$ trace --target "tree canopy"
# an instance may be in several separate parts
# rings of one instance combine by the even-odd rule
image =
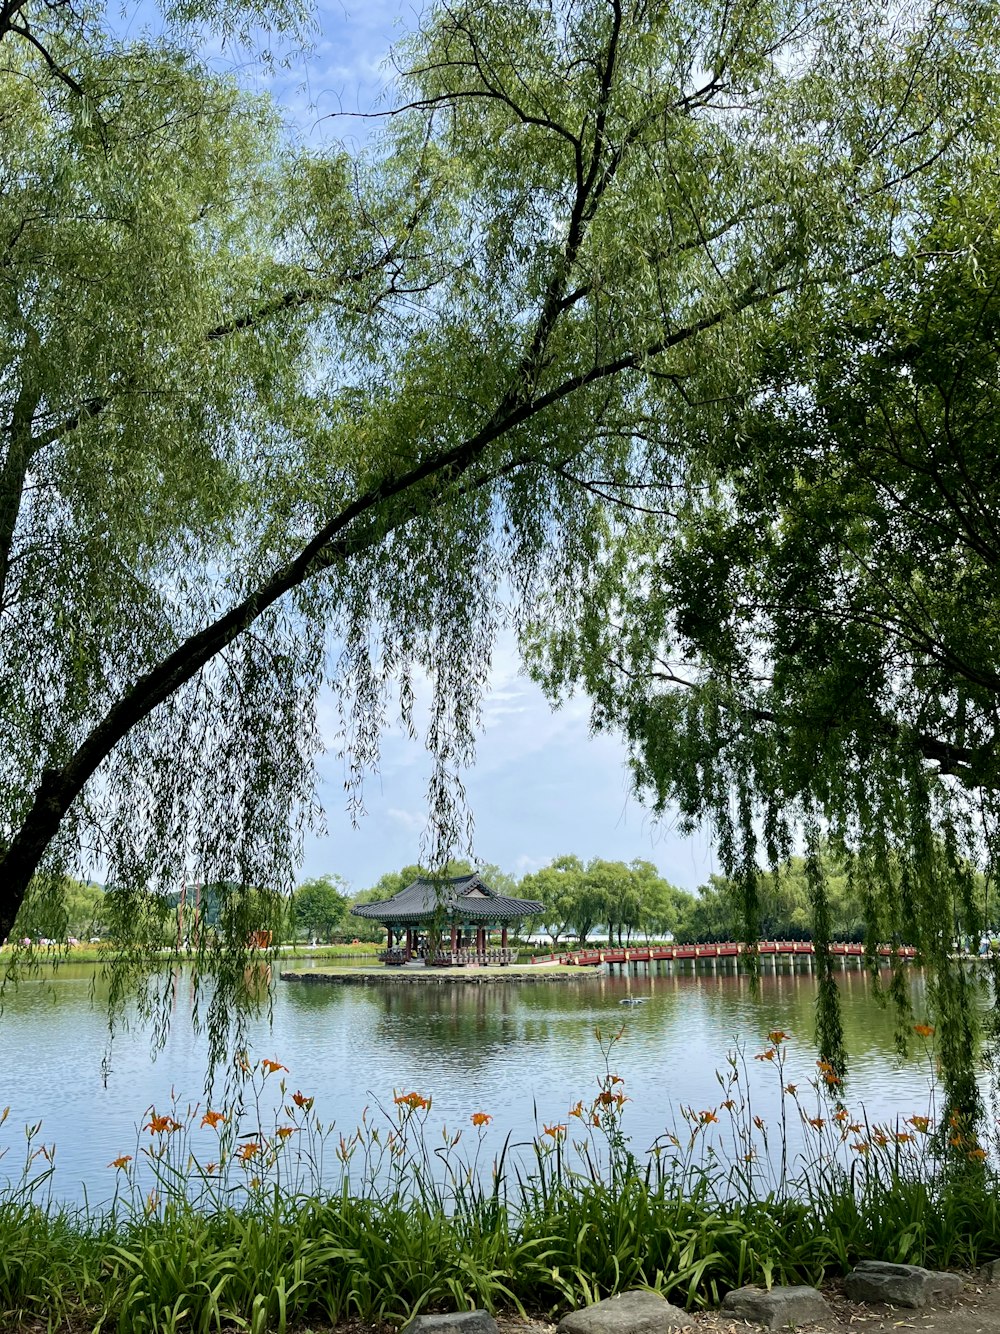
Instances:
[[[190,874],[288,894],[303,823],[315,818],[316,692],[329,679],[341,706],[350,808],[358,812],[385,720],[395,710],[412,726],[415,670],[431,680],[428,863],[440,866],[464,839],[460,769],[470,761],[494,632],[507,616],[562,632],[552,673],[586,676],[602,724],[622,715],[654,798],[717,818],[724,852],[737,872],[754,851],[754,770],[741,746],[683,770],[666,738],[702,724],[729,668],[758,660],[736,625],[742,571],[759,571],[753,547],[769,533],[776,556],[796,514],[828,489],[823,450],[793,426],[827,410],[810,377],[876,292],[911,276],[931,198],[955,199],[990,149],[996,45],[992,13],[938,2],[895,10],[810,0],[760,0],[736,12],[727,0],[559,0],[520,9],[494,0],[432,5],[398,52],[397,110],[365,156],[295,151],[268,106],[203,68],[179,26],[161,41],[117,41],[93,14],[29,0],[5,7],[0,30],[0,249],[0,675],[4,696],[0,802],[0,937],[9,931],[32,878],[54,884],[96,858],[122,897],[123,968],[161,928],[154,898]],[[224,930],[201,943],[202,963],[216,973],[208,1017],[216,1054],[243,996],[243,947],[261,912],[232,895]],[[647,682],[669,636],[657,590],[680,588],[685,657],[707,664],[709,707],[675,704],[671,691],[622,690],[627,671]],[[596,671],[589,602],[636,618],[611,651],[622,678]],[[179,11],[220,24],[255,12],[205,4]],[[774,806],[796,792],[776,781],[766,841],[783,842]],[[959,864],[954,823],[942,828],[939,860]],[[795,443],[808,464],[802,488],[783,460]],[[863,336],[847,366],[865,378],[869,343]],[[868,884],[896,852],[876,845]],[[960,746],[979,745],[965,703]],[[948,252],[922,267],[936,277],[952,271]],[[722,793],[741,792],[735,825]]]
[[[346,921],[349,903],[345,882],[338,876],[326,875],[305,880],[296,889],[291,900],[291,918],[295,931],[303,933],[308,939],[329,942]]]
[[[752,376],[691,377],[678,419],[688,422],[683,480],[674,502],[614,527],[572,607],[556,606],[550,639],[539,638],[539,670],[555,691],[581,681],[594,695],[596,725],[622,728],[631,746],[637,783],[659,810],[680,811],[687,827],[709,819],[717,832],[725,870],[738,888],[747,939],[759,936],[765,909],[758,863],[776,865],[804,846],[812,932],[828,939],[836,894],[820,852],[825,839],[835,850],[870,943],[916,943],[932,971],[932,996],[951,1105],[975,1108],[976,982],[952,956],[961,935],[978,935],[997,915],[990,903],[1000,809],[995,631],[998,610],[996,422],[998,350],[995,70],[970,53],[971,67],[952,84],[967,111],[962,161],[943,158],[919,172],[893,226],[893,245],[865,270],[815,293],[808,323],[777,319],[761,339]],[[843,1063],[832,978],[825,978],[827,1010],[820,1026],[829,1057]],[[907,994],[898,977],[892,989],[907,1020]]]
[[[549,935],[554,945],[571,932],[582,945],[598,926],[606,927],[609,939],[630,942],[634,933],[643,932],[647,937],[673,934],[693,907],[695,898],[669,884],[652,863],[638,858],[629,864],[594,857],[586,866],[575,854],[555,858],[548,866],[527,875],[521,880],[519,893],[523,897],[531,897],[543,903],[544,911],[534,924]]]

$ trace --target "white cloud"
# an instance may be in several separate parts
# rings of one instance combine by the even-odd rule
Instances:
[[[514,869],[520,876],[540,869],[545,863],[543,859],[535,858],[523,854],[518,856],[514,864]]]
[[[387,817],[394,821],[409,833],[421,834],[426,827],[427,819],[425,813],[410,811],[389,806],[385,813]]]

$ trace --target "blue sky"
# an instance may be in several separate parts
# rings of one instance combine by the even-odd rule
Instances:
[[[475,823],[474,856],[517,874],[536,869],[562,853],[630,860],[637,856],[653,861],[673,883],[693,889],[716,867],[708,835],[681,839],[666,822],[656,822],[631,795],[623,748],[613,738],[590,736],[588,702],[577,698],[553,712],[538,688],[521,673],[515,646],[509,635],[497,645],[475,767],[467,776],[466,788]],[[361,117],[382,105],[391,71],[386,64],[392,44],[416,25],[421,7],[398,0],[370,0],[356,6],[325,0],[318,6],[313,48],[283,68],[233,48],[214,48],[211,63],[233,72],[248,86],[270,91],[283,107],[291,129],[309,142],[338,140],[350,145],[363,141],[373,123]],[[379,772],[368,779],[364,789],[366,815],[355,829],[344,810],[342,764],[337,758],[336,715],[327,700],[320,711],[329,751],[321,760],[321,799],[327,815],[328,834],[307,838],[302,875],[338,872],[357,890],[369,886],[384,872],[416,860],[425,826],[425,790],[430,771],[430,758],[419,741],[410,741],[397,727],[386,734]]]
[[[553,711],[537,686],[522,673],[513,637],[503,635],[494,654],[475,767],[466,776],[467,797],[474,816],[475,856],[519,875],[542,866],[560,854],[628,860],[638,857],[653,861],[674,884],[693,889],[716,867],[707,835],[683,839],[664,822],[656,822],[632,796],[622,745],[610,736],[590,736],[588,702],[579,696]],[[327,812],[328,837],[308,839],[303,874],[339,871],[357,890],[370,885],[383,872],[416,860],[425,823],[425,791],[431,760],[423,746],[392,727],[385,737],[379,773],[367,779],[364,789],[366,815],[354,829],[342,809],[343,769],[332,750],[321,760],[322,787],[320,795]],[[321,713],[324,734],[334,743],[337,722],[331,705]]]

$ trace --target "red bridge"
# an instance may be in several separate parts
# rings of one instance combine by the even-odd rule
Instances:
[[[735,942],[696,945],[684,944],[638,947],[582,950],[541,959],[532,956],[532,963],[553,962],[574,966],[586,966],[615,963],[730,959],[755,954],[759,959],[792,956],[813,956],[816,951],[812,941],[765,941],[753,946]],[[861,943],[831,943],[829,953],[840,957],[864,957],[865,949]],[[891,947],[882,945],[876,952],[884,958],[914,959],[917,950],[911,946]]]

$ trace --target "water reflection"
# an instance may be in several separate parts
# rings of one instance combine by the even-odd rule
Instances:
[[[787,1077],[804,1086],[815,1073],[814,1028],[815,982],[808,972],[765,973],[756,1000],[745,976],[729,971],[703,975],[661,968],[554,983],[503,986],[390,984],[370,987],[277,983],[271,1029],[263,1017],[252,1026],[253,1050],[288,1065],[290,1087],[314,1095],[321,1117],[349,1131],[372,1103],[390,1106],[394,1090],[417,1089],[434,1097],[433,1126],[468,1127],[472,1111],[492,1114],[489,1149],[498,1149],[508,1131],[515,1141],[530,1138],[538,1121],[563,1121],[574,1102],[591,1097],[605,1065],[595,1029],[606,1035],[624,1030],[610,1057],[629,1094],[625,1125],[637,1150],[645,1150],[674,1118],[678,1104],[712,1108],[723,1096],[716,1075],[737,1043],[751,1055],[765,1045],[767,1032],[778,1027],[791,1034]],[[193,986],[189,973],[177,976],[172,995],[174,1018],[164,1050],[151,1062],[148,1034],[134,1026],[116,1035],[107,1087],[100,1066],[107,1044],[106,989],[92,966],[66,964],[52,979],[27,981],[7,994],[0,1026],[0,1105],[12,1104],[3,1144],[12,1144],[11,1128],[44,1118],[44,1137],[57,1144],[56,1196],[68,1200],[104,1200],[112,1188],[106,1163],[135,1147],[137,1128],[150,1104],[165,1105],[173,1088],[183,1099],[200,1097],[205,1074],[205,1042],[192,1029]],[[875,1003],[867,974],[851,970],[838,975],[852,1069],[848,1098],[853,1108],[863,1102],[872,1118],[926,1111],[930,1073],[926,1056],[901,1064],[893,1053],[894,1014]],[[778,1111],[774,1071],[749,1059],[746,1070],[756,1104],[765,1117]],[[910,978],[915,1014],[924,1017],[924,978],[914,969]],[[16,1174],[13,1152],[0,1165]],[[624,998],[642,998],[639,1006],[620,1006]]]

